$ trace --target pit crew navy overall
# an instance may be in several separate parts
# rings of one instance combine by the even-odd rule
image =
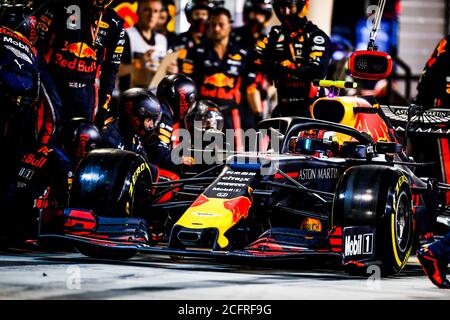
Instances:
[[[331,45],[329,37],[320,29],[306,18],[307,1],[301,1],[275,0],[274,5],[274,10],[281,22],[281,26],[274,26],[269,33],[257,41],[254,53],[254,67],[262,72],[266,72],[277,88],[278,98],[278,104],[272,113],[272,117],[285,116],[300,116],[309,117],[309,106],[316,93],[312,86],[312,80],[324,78],[330,61],[331,53]],[[286,10],[280,8],[296,3],[297,11],[293,14],[286,14]]]
[[[51,143],[56,127],[59,123],[60,100],[52,93],[56,90],[50,77],[40,67],[38,63],[37,51],[34,45],[36,40],[37,24],[35,16],[31,12],[31,8],[17,1],[15,5],[2,7],[0,12],[0,98],[2,105],[0,112],[0,149],[6,151],[2,156],[2,165],[0,171],[1,180],[0,187],[0,211],[5,213],[10,212],[18,212],[12,203],[17,196],[17,188],[16,173],[21,164],[21,158],[25,153],[35,149],[37,145]],[[9,229],[10,225],[8,219],[14,215],[5,215],[5,222],[0,229]],[[23,218],[20,214],[15,218]],[[1,234],[6,230],[0,230]]]
[[[183,65],[182,72],[190,76],[196,83],[199,90],[199,98],[210,100],[218,105],[220,110],[224,116],[226,129],[241,129],[238,108],[242,98],[241,90],[250,86],[256,81],[248,76],[248,71],[247,50],[241,48],[236,44],[230,39],[226,54],[222,60],[215,51],[213,41],[207,40],[201,45],[195,47],[189,51]]]
[[[440,41],[427,62],[423,71],[417,88],[418,92],[415,102],[426,109],[433,108],[450,108],[450,35],[448,35]],[[434,148],[426,157],[431,156],[433,161],[439,162],[440,166],[440,180],[446,183],[450,183],[450,144],[448,138],[442,138],[437,140],[437,148]],[[450,206],[450,193],[448,191],[446,199],[447,206]],[[429,145],[429,141],[424,141],[423,145],[419,140],[420,148]],[[439,154],[437,154],[436,149],[438,149]]]
[[[125,42],[124,36],[123,21],[112,8],[97,8],[92,1],[83,0],[51,1],[39,19],[39,29],[38,48],[41,54],[46,56],[50,73],[54,78],[58,88],[57,88],[63,102],[62,118],[64,123],[74,117],[83,117],[93,121],[96,116],[96,122],[101,128],[108,117],[109,105]]]

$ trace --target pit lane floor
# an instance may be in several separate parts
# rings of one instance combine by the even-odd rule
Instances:
[[[252,266],[220,264],[209,261],[184,259],[174,261],[167,257],[138,255],[132,259],[124,262],[98,260],[85,257],[77,253],[55,253],[22,251],[0,252],[0,299],[113,299],[210,300],[296,300],[323,299],[327,300],[378,299],[450,299],[449,291],[435,288],[424,275],[415,257],[411,257],[403,272],[393,277],[377,280],[376,275],[369,278],[350,276],[338,267],[292,261],[283,265]]]

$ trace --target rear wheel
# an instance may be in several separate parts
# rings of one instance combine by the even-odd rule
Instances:
[[[413,239],[413,224],[412,197],[410,188],[407,178],[398,170],[383,166],[369,165],[349,168],[342,177],[337,186],[333,209],[332,223],[336,226],[347,227],[362,227],[367,226],[375,229],[375,252],[374,261],[381,261],[382,274],[388,275],[400,272],[407,262],[412,249]]]

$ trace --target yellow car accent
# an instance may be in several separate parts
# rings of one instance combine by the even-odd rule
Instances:
[[[402,261],[401,261],[397,251],[396,238],[396,234],[395,236],[396,231],[395,224],[395,215],[397,208],[396,202],[396,198],[394,197],[393,207],[394,211],[391,215],[391,232],[392,246],[394,255],[397,265],[401,268],[403,268],[407,261],[409,257],[411,251],[411,247],[410,249],[406,255],[404,260]],[[401,185],[402,185],[409,182],[405,176],[401,176],[398,181],[396,185],[395,192],[397,196],[400,192]]]
[[[357,88],[357,84],[356,82],[342,81],[324,80],[320,80],[319,82],[319,86],[322,87],[328,87],[326,88],[333,87],[343,89],[348,88],[351,84],[351,88],[355,89]]]
[[[233,216],[233,212],[225,208],[225,203],[234,200],[232,199],[208,198],[209,200],[197,206],[190,207],[174,225],[192,229],[197,229],[216,228],[219,232],[217,242],[221,248],[226,248],[230,241],[224,236],[225,232],[235,225],[240,220],[236,220]],[[240,197],[247,199],[249,203],[248,209],[251,203],[249,198],[245,197]],[[241,217],[249,211],[240,213]]]
[[[391,214],[391,228],[392,244],[394,256],[398,266],[402,266],[402,263],[399,258],[396,246],[395,225],[395,214]]]
[[[199,206],[193,207],[188,209],[177,222],[176,224],[184,227],[194,229],[217,228],[219,234],[217,242],[221,248],[225,248],[229,244],[229,240],[223,234],[234,225],[231,212],[225,209],[224,203],[228,199],[209,199],[209,201]]]

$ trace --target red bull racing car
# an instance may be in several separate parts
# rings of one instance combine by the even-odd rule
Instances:
[[[397,142],[393,129],[380,107],[360,98],[320,98],[311,108],[313,119],[299,118],[278,118],[262,121],[259,125],[257,152],[240,153],[229,156],[225,164],[216,166],[192,177],[175,181],[153,183],[148,165],[140,155],[120,150],[94,150],[81,163],[75,175],[68,208],[48,210],[42,213],[39,240],[43,243],[67,243],[89,256],[118,259],[130,258],[137,253],[229,259],[299,259],[309,257],[321,257],[338,260],[350,270],[361,270],[370,265],[379,265],[386,275],[398,272],[405,266],[421,228],[427,218],[434,225],[439,214],[445,223],[449,222],[436,202],[439,194],[449,188],[431,179],[418,178],[414,173],[414,168],[423,164],[413,162],[404,155],[402,145]],[[168,194],[171,200],[164,202],[159,201]]]
[[[441,200],[450,187],[431,178],[421,178],[414,173],[416,168],[429,165],[415,162],[405,155],[403,145],[399,143],[390,119],[397,121],[400,116],[393,108],[380,106],[370,98],[334,96],[337,90],[353,83],[320,81],[319,86],[331,88],[328,97],[318,99],[311,107],[311,118],[277,118],[262,121],[258,127],[255,152],[231,154],[223,164],[219,164],[194,175],[178,180],[153,183],[149,166],[140,155],[122,150],[100,149],[90,152],[77,168],[67,208],[45,210],[41,213],[39,243],[69,244],[88,256],[126,260],[137,253],[227,259],[258,260],[298,259],[317,257],[340,261],[349,271],[360,271],[371,265],[379,265],[385,274],[397,273],[404,267],[420,235],[432,231],[439,225],[448,229],[450,222],[448,209]],[[376,66],[373,71],[359,70],[371,75],[378,72],[384,76],[389,65],[384,55],[360,53],[351,62],[365,70],[369,66]],[[405,131],[422,126],[413,108],[408,108]],[[450,127],[450,122],[441,117],[438,125],[440,134]]]

